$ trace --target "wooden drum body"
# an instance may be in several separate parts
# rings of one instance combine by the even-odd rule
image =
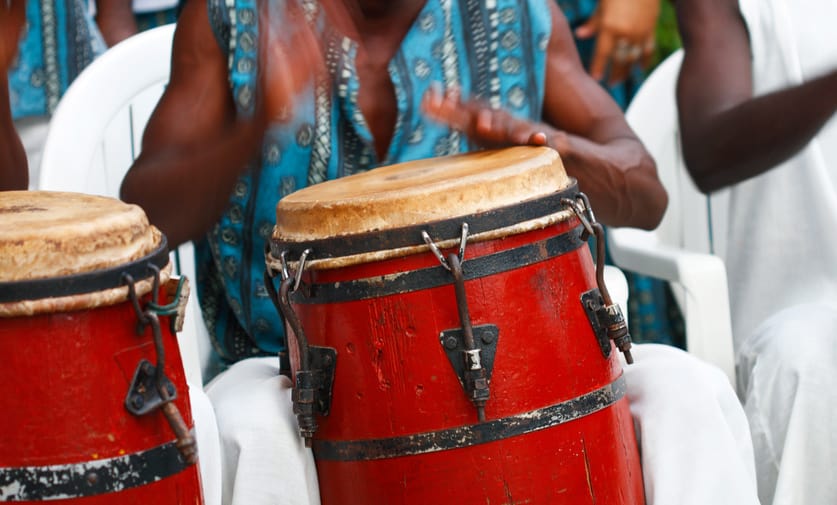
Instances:
[[[279,204],[269,263],[281,271],[280,253],[294,259],[303,248],[312,248],[298,289],[290,295],[299,331],[312,347],[307,360],[312,370],[316,429],[312,438],[323,504],[586,504],[644,504],[641,473],[621,367],[609,341],[595,334],[583,300],[598,298],[594,266],[577,215],[561,204],[574,201],[578,190],[565,174],[556,153],[545,149],[517,148],[387,167],[364,174],[354,181],[370,195],[370,178],[389,180],[407,203],[391,207],[387,225],[351,225],[341,236],[315,236],[307,242],[294,239],[293,226],[282,224],[294,219],[292,206],[306,197],[323,201],[315,186]],[[292,333],[289,348],[297,380],[295,408],[302,413],[309,395],[300,374],[302,357]],[[448,218],[438,219],[436,201],[446,199]],[[438,248],[445,263],[422,241],[422,230]],[[427,187],[426,213],[413,190]],[[337,204],[328,207],[338,222],[346,209]],[[285,291],[292,289],[295,264],[291,263]],[[468,223],[469,237],[462,241],[461,223]],[[480,369],[475,371],[473,354],[478,354]],[[329,384],[332,390],[331,402],[324,400]],[[461,271],[456,265],[464,242]],[[452,183],[436,185],[436,176]],[[534,197],[521,204],[521,194]]]
[[[94,504],[202,504],[188,391],[173,326],[188,293],[188,287],[171,277],[166,241],[148,222],[140,209],[111,199],[64,193],[14,192],[0,194],[0,351],[4,361],[0,390],[0,493],[0,501]],[[134,291],[139,315],[128,292]],[[158,379],[157,366],[162,363],[163,376]],[[173,298],[181,302],[167,306]]]

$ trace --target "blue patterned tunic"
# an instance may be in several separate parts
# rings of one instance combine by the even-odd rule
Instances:
[[[88,0],[28,0],[26,15],[27,24],[19,46],[19,56],[9,73],[10,101],[14,119],[31,116],[44,116],[53,112],[60,98],[77,75],[97,56],[105,51],[105,46],[88,7]]]
[[[265,136],[261,157],[236,183],[227,212],[197,248],[198,288],[204,315],[219,356],[227,362],[284,349],[283,326],[263,284],[265,244],[274,226],[276,202],[282,197],[305,186],[382,165],[467,151],[470,147],[460,133],[426,119],[420,112],[420,101],[433,82],[445,87],[460,86],[465,96],[474,96],[526,118],[540,120],[544,93],[545,53],[551,30],[551,20],[546,0],[428,0],[388,67],[395,90],[397,117],[393,138],[384,159],[377,159],[372,137],[357,101],[359,84],[355,67],[356,43],[323,26],[314,1],[302,2],[311,22],[319,28],[329,76],[317,82],[297,99],[296,113],[289,123],[270,129]],[[248,115],[254,111],[259,21],[254,0],[225,0],[236,5],[232,11],[220,0],[209,0],[211,22],[221,45],[230,55],[230,84],[239,114]]]

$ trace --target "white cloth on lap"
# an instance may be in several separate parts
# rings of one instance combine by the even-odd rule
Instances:
[[[638,432],[647,505],[758,505],[753,450],[746,416],[726,375],[719,369],[673,347],[656,344],[640,344],[633,347],[634,365],[623,365],[631,411]]]
[[[223,503],[241,505],[298,505],[319,504],[319,493],[315,466],[311,450],[306,448],[298,434],[296,418],[292,411],[291,394],[291,380],[279,374],[279,358],[268,357],[246,359],[232,366],[205,387],[215,409],[221,442]]]
[[[753,452],[746,419],[733,389],[721,371],[675,348],[650,344],[634,346],[635,364],[624,367],[632,414],[641,436],[641,452],[648,505],[757,505]],[[316,469],[311,451],[305,448],[298,436],[296,419],[292,412],[290,381],[278,373],[278,358],[252,358],[237,363],[214,380],[206,389],[216,410],[223,454],[224,505],[319,505]]]

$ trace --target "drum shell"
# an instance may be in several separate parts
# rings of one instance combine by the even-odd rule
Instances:
[[[310,344],[337,349],[333,397],[329,416],[319,417],[314,443],[322,504],[529,503],[534,504],[583,503],[636,504],[644,502],[638,455],[626,396],[589,415],[543,429],[479,444],[417,454],[376,455],[362,451],[348,456],[325,452],[323,448],[364,441],[406,437],[478,425],[476,408],[469,402],[442,346],[439,333],[460,327],[453,285],[447,285],[349,301],[329,301],[296,297],[295,307]],[[622,377],[615,351],[605,358],[581,302],[581,295],[595,287],[595,268],[586,244],[568,252],[531,264],[464,282],[473,326],[493,324],[500,328],[486,414],[487,422],[536,411],[605,388]],[[329,285],[441,266],[429,252],[344,268],[308,270],[306,281],[314,286]],[[468,244],[462,270],[466,271],[473,259],[526,246],[538,246],[550,238],[581,233],[578,221],[574,217],[546,228]],[[295,340],[291,331],[289,345],[293,370],[298,370]]]
[[[137,332],[137,316],[131,303],[127,301],[113,305],[77,311],[49,313],[25,317],[0,318],[0,355],[4,356],[0,398],[0,411],[13,414],[0,417],[0,468],[43,467],[81,465],[145,452],[172,443],[176,438],[160,408],[139,417],[129,413],[125,405],[126,397],[137,366],[142,358],[155,365],[157,358],[150,328]],[[121,504],[202,504],[198,467],[191,465],[154,482],[105,493],[92,492],[65,499],[50,498],[50,502],[91,505],[117,502]],[[166,377],[175,385],[177,397],[174,401],[189,430],[194,428],[186,382],[176,337],[171,331],[169,316],[160,316],[160,320],[166,359],[164,369]],[[106,467],[90,478],[93,489],[108,477]],[[151,299],[149,294],[140,300],[143,306]],[[21,503],[43,503],[38,500]]]

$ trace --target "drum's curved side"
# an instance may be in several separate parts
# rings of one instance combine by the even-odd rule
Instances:
[[[3,358],[3,377],[0,388],[0,501],[31,503],[54,501],[84,505],[168,503],[200,505],[202,500],[195,450],[194,424],[176,333],[182,322],[188,287],[183,279],[172,277],[165,237],[150,224],[140,208],[114,199],[70,193],[22,192],[5,195],[0,203],[0,253],[7,268],[0,271],[0,354]]]
[[[311,344],[337,350],[333,396],[329,416],[318,418],[319,428],[314,440],[323,504],[510,503],[585,503],[642,504],[642,483],[627,401],[619,391],[621,368],[614,353],[604,356],[581,302],[582,295],[595,288],[595,268],[575,217],[548,227],[468,245],[463,266],[468,305],[474,327],[496,326],[496,351],[490,372],[490,397],[485,406],[486,423],[480,423],[445,349],[445,335],[461,327],[452,280],[431,252],[338,270],[311,270],[304,290],[311,298],[298,297],[295,306]],[[404,288],[403,279],[414,276],[417,284]],[[292,363],[297,361],[294,342],[290,343]],[[364,283],[364,290],[352,289],[352,281]],[[434,275],[448,280],[436,283]],[[528,259],[515,264],[516,256]]]

